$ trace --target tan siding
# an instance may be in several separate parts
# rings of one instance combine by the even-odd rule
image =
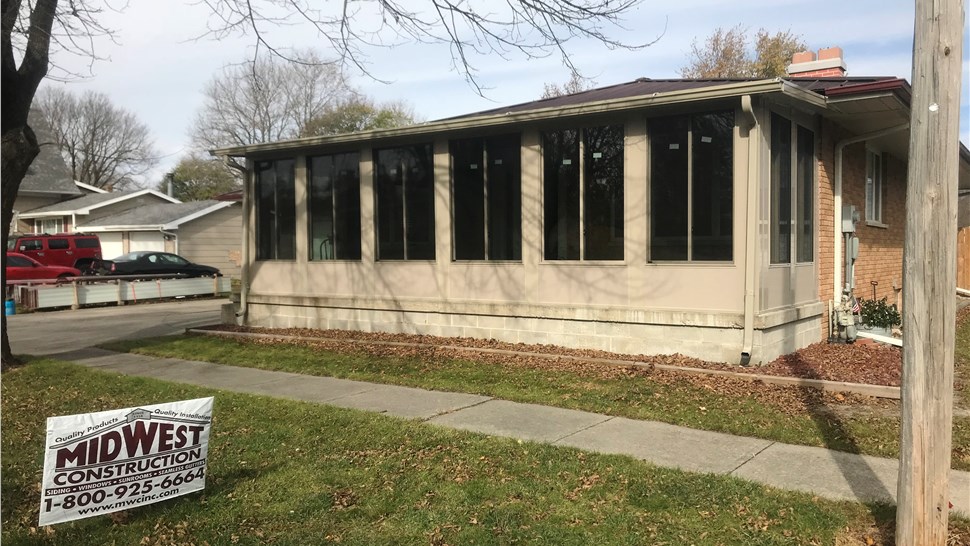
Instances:
[[[240,268],[239,264],[242,236],[241,209],[238,203],[182,225],[178,231],[178,249],[180,255],[191,261],[219,268],[224,275],[236,278],[240,277]]]

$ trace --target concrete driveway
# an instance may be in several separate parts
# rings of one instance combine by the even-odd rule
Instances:
[[[189,328],[219,323],[221,316],[220,307],[230,300],[221,299],[187,300],[164,303],[145,304],[23,314],[7,317],[8,333],[13,352],[17,354],[49,355],[71,351],[111,341],[167,335],[180,333]]]

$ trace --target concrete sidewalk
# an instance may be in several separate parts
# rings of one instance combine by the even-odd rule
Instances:
[[[898,461],[686,428],[667,424],[501,400],[478,395],[432,391],[413,388],[172,359],[162,359],[90,348],[51,356],[102,370],[229,390],[376,412],[402,418],[415,419],[441,426],[499,436],[579,448],[588,451],[627,455],[663,466],[704,473],[727,474],[784,489],[808,492],[832,499],[895,502]],[[950,486],[954,512],[970,518],[970,472],[951,471]]]

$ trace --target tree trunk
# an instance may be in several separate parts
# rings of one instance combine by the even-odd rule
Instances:
[[[28,125],[8,129],[2,136],[2,148],[0,148],[0,184],[2,207],[0,216],[3,227],[3,240],[5,244],[10,232],[14,202],[20,186],[29,166],[39,152],[39,146],[34,133]],[[7,321],[5,313],[2,320],[2,370],[19,363],[12,354],[7,332]],[[2,266],[5,272],[6,262],[6,251],[2,256]]]
[[[913,87],[907,187],[904,262],[902,415],[896,537],[897,545],[945,546],[947,539],[950,462],[952,431],[955,326],[957,197],[959,154],[959,106],[963,13],[962,0],[916,0],[913,64]]]

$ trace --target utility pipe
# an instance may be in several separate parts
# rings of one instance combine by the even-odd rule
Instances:
[[[889,128],[842,140],[835,145],[835,177],[833,197],[834,241],[833,276],[834,289],[833,299],[838,299],[843,290],[841,266],[842,258],[842,199],[843,177],[843,156],[844,148],[850,145],[895,133],[909,128],[909,121]]]
[[[760,171],[758,163],[758,151],[760,139],[755,138],[759,133],[757,129],[757,120],[750,95],[742,95],[741,100],[742,121],[748,133],[747,139],[748,153],[746,196],[745,235],[746,239],[744,265],[744,315],[742,345],[740,363],[745,366],[750,364],[754,333],[755,290],[757,228],[757,212],[758,183]]]
[[[243,183],[242,200],[242,225],[241,274],[240,308],[236,315],[238,325],[245,325],[248,311],[250,248],[250,184],[249,169],[238,164],[227,155],[223,157],[224,165],[241,173]]]

